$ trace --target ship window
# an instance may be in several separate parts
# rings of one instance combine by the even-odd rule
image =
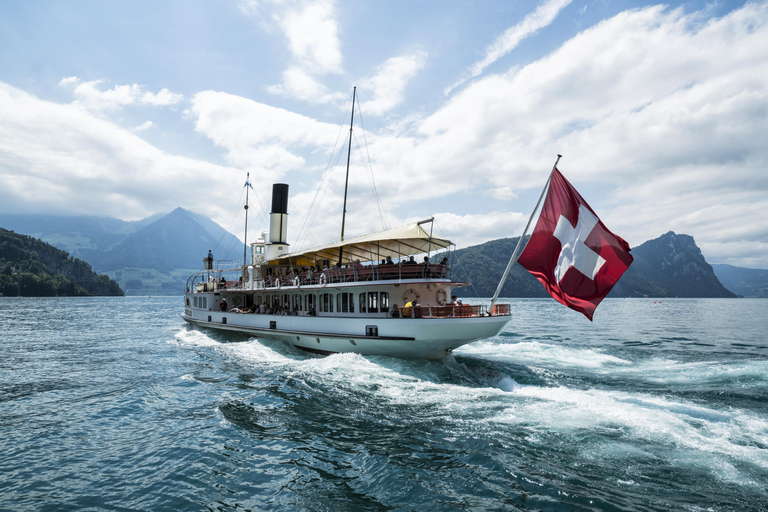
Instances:
[[[381,292],[380,297],[380,311],[385,313],[389,311],[389,299],[388,292]]]
[[[333,312],[333,294],[330,294],[326,293],[322,295],[322,311],[325,312]]]
[[[290,297],[288,294],[284,294],[283,297],[283,306],[286,307],[290,307]]]
[[[342,293],[337,295],[337,312],[344,312],[342,313],[354,312],[354,295],[350,293]]]
[[[368,313],[374,313],[378,312],[378,292],[368,292]]]
[[[359,298],[359,308],[361,313],[365,313],[367,311],[366,306],[366,293],[362,292],[364,293],[360,293]]]
[[[305,298],[305,311],[309,311],[315,307],[314,300],[314,295],[306,295]]]

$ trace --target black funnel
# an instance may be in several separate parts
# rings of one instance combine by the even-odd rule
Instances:
[[[288,193],[289,185],[287,184],[275,183],[277,184],[273,184],[272,197],[272,209],[270,213],[287,214],[288,202]]]

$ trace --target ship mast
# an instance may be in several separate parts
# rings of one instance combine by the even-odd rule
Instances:
[[[352,137],[353,127],[354,111],[356,91],[356,87],[353,87],[353,97],[349,135],[348,157],[346,173],[343,209],[341,232],[341,236],[340,241],[344,241],[345,220],[347,200],[348,184],[351,150]],[[339,263],[341,263],[343,254],[343,245],[339,252]]]
[[[245,184],[246,192],[246,200],[244,208],[245,210],[245,223],[244,244],[244,248],[243,267],[245,267],[247,263],[246,256],[247,258],[247,233],[249,201],[249,188],[253,188],[250,183],[249,178],[250,173],[248,171],[247,175],[247,179]]]

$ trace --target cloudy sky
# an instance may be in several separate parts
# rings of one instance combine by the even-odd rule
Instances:
[[[248,171],[254,184],[249,239],[266,229],[272,182],[290,183],[289,241],[295,249],[336,240],[339,236],[352,88],[358,93],[353,136],[346,238],[435,215],[437,231],[462,247],[520,234],[558,153],[564,155],[558,167],[588,201],[607,226],[634,246],[671,230],[693,235],[709,262],[768,269],[768,2],[648,2],[599,0],[360,2],[270,0],[194,1],[44,1],[0,2],[0,212],[112,216],[131,221],[180,207],[208,216],[242,237],[243,187]]]

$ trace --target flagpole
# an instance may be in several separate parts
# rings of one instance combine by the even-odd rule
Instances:
[[[497,287],[496,291],[488,308],[488,313],[490,314],[510,271],[517,259],[523,241],[527,233],[534,216],[537,211],[551,180],[553,174],[562,155],[558,154],[557,159],[547,180],[534,209],[531,214],[523,233],[520,238],[513,253],[502,277]]]
[[[243,268],[245,268],[247,261],[247,240],[248,218],[248,211],[249,207],[248,203],[249,193],[249,187],[251,187],[249,180],[249,171],[247,174],[247,179],[245,184],[246,192],[246,202],[244,207],[245,211],[245,219],[244,242],[244,249]]]

